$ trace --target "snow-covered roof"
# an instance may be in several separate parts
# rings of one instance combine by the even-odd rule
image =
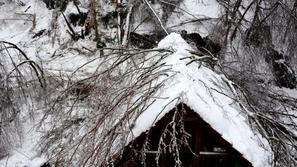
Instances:
[[[267,141],[260,137],[260,135],[255,134],[249,126],[245,117],[236,103],[233,99],[235,92],[230,83],[223,75],[219,75],[206,67],[202,66],[201,67],[196,63],[186,64],[189,60],[181,60],[179,59],[191,55],[187,50],[191,49],[189,45],[183,40],[179,34],[172,33],[160,42],[158,46],[160,48],[173,48],[175,52],[164,60],[165,64],[172,66],[173,72],[165,83],[163,88],[157,94],[159,98],[144,112],[139,116],[132,131],[134,136],[138,136],[149,129],[168,112],[175,107],[176,103],[184,103],[195,112],[214,129],[239,152],[255,167],[268,167],[271,153]]]

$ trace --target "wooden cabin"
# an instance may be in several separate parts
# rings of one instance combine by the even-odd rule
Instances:
[[[172,122],[174,115],[177,112],[175,116],[175,121],[179,121],[182,120],[184,129],[188,134],[188,140],[187,138],[188,145],[184,144],[179,149],[180,159],[183,167],[252,167],[252,164],[247,160],[227,141],[223,139],[221,135],[206,122],[194,111],[184,104],[180,104],[166,114],[150,129],[137,137],[126,146],[121,156],[115,161],[114,166],[119,167],[136,167],[145,166],[141,163],[145,161],[147,167],[153,167],[157,166],[164,167],[171,167],[175,166],[176,162],[174,158],[174,152],[168,153],[169,151],[158,153],[158,146],[161,136],[167,127],[167,133],[172,132],[172,128],[168,126],[170,122]],[[163,140],[166,145],[170,145],[170,135],[166,134]],[[176,131],[181,131],[182,126],[176,125]],[[182,134],[177,134],[177,138],[181,141]],[[145,152],[143,148],[146,145],[150,147]],[[160,155],[157,161],[156,158],[158,154]],[[177,114],[179,118],[176,117]]]
[[[129,123],[130,130],[129,135],[126,139],[124,148],[118,145],[113,145],[113,150],[117,150],[117,155],[111,158],[111,166],[120,167],[156,167],[154,166],[167,167],[179,166],[188,167],[271,167],[271,149],[267,141],[258,132],[251,128],[248,122],[246,112],[242,112],[242,105],[233,99],[236,98],[235,89],[225,77],[218,75],[206,67],[197,68],[197,64],[187,64],[187,61],[181,61],[183,58],[191,55],[188,51],[192,48],[185,42],[179,34],[172,33],[163,39],[158,45],[159,48],[174,48],[178,50],[163,61],[170,66],[173,72],[168,73],[168,80],[165,80],[152,103],[143,111],[139,113],[131,128]]]

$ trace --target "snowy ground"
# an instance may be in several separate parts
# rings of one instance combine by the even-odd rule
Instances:
[[[23,137],[21,146],[17,146],[11,150],[11,152],[8,156],[1,160],[0,161],[0,166],[3,167],[39,167],[46,162],[46,158],[40,155],[38,151],[38,143],[41,136],[41,133],[38,132],[34,124],[30,121],[27,121],[31,119],[27,117],[23,117],[23,129],[24,137]]]

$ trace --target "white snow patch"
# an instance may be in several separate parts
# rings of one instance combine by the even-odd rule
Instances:
[[[27,113],[23,113],[24,116],[22,117],[23,125],[23,137],[22,141],[21,146],[17,146],[11,150],[11,151],[10,155],[0,160],[0,166],[3,167],[39,167],[46,162],[46,158],[40,155],[38,151],[38,144],[39,140],[41,137],[41,133],[38,132],[36,127],[31,118],[29,118]],[[24,110],[22,111],[26,112],[28,111]]]
[[[175,10],[171,16],[169,18],[166,24],[166,27],[173,30],[177,31],[180,30],[185,29],[189,32],[197,32],[201,34],[203,36],[207,36],[212,28],[213,27],[212,22],[221,16],[221,8],[219,3],[215,0],[184,0]],[[198,19],[206,19],[203,21],[198,21]],[[185,23],[187,24],[180,25],[180,23]]]

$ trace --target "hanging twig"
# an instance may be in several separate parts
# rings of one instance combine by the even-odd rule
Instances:
[[[77,40],[78,38],[75,32],[67,19],[63,12],[61,11],[63,17],[66,22],[67,25],[70,31],[70,33],[68,30],[68,32],[73,40]]]
[[[160,18],[157,14],[155,10],[154,9],[147,0],[143,0],[147,5],[153,13],[157,19],[161,27],[167,35],[169,34],[162,22]]]
[[[73,3],[77,10],[80,16],[82,16],[82,14],[78,6],[77,1],[74,1]]]
[[[192,14],[186,11],[185,9],[181,8],[174,4],[173,3],[162,0],[160,0],[160,2],[165,4],[173,6],[178,9],[193,17],[194,18],[196,18],[194,19],[199,21],[200,18],[199,18]]]
[[[30,66],[31,66],[35,73],[39,81],[41,87],[46,88],[46,82],[45,80],[43,71],[36,63],[29,59],[27,55],[19,48],[14,44],[9,42],[4,41],[0,41],[1,44],[1,42],[5,44],[11,45],[11,47],[5,47],[8,48],[13,48],[19,51],[24,57],[27,61]]]

